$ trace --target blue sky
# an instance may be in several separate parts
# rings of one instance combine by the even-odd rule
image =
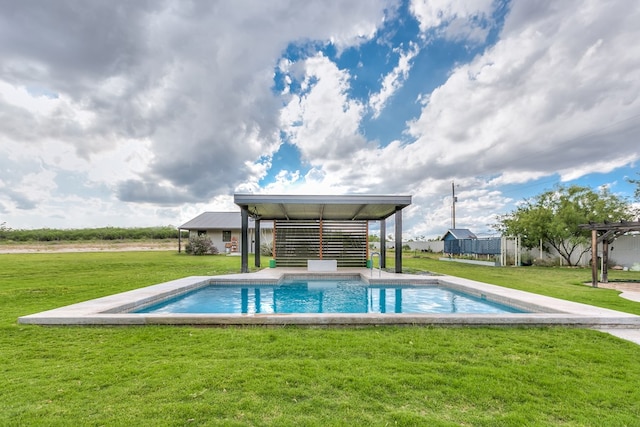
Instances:
[[[203,211],[234,211],[233,193],[296,194],[412,194],[414,204],[404,211],[405,238],[441,236],[451,224],[451,182],[457,186],[456,225],[489,235],[496,216],[513,210],[518,202],[559,185],[607,186],[612,192],[631,199],[634,187],[625,180],[638,177],[640,110],[640,4],[623,0],[602,1],[380,0],[241,1],[213,3],[207,1],[117,2],[7,2],[0,14],[0,221],[13,228],[80,228],[84,227],[180,225]]]

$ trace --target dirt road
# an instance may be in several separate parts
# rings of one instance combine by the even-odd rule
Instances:
[[[0,244],[0,253],[37,253],[60,252],[107,252],[130,251],[157,251],[178,250],[178,240],[146,240],[144,241],[106,241],[51,243],[30,243]]]

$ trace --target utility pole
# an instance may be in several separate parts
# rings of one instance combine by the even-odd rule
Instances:
[[[455,195],[455,185],[453,180],[452,183],[452,229],[454,229],[456,228],[455,221],[455,205],[457,201],[457,197]]]

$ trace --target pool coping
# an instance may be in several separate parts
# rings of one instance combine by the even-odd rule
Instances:
[[[393,273],[362,268],[344,269],[330,273],[312,273],[303,268],[272,268],[251,273],[210,276],[192,276],[20,317],[17,323],[24,324],[53,325],[207,325],[211,326],[244,325],[280,326],[285,325],[326,326],[402,325],[473,326],[546,326],[555,325],[598,329],[602,330],[633,329],[640,333],[640,316],[507,288],[453,276],[437,275],[431,276]],[[417,283],[442,284],[494,301],[538,312],[530,313],[476,314],[400,314],[395,313],[331,314],[160,314],[123,312],[147,305],[165,298],[187,292],[210,283],[264,284],[273,283],[286,278],[324,278],[342,276],[358,276],[367,283],[404,284]]]

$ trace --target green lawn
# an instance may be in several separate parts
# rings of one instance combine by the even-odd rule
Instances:
[[[591,287],[591,270],[583,268],[549,267],[488,267],[452,262],[438,261],[436,256],[430,257],[426,256],[408,257],[403,258],[403,267],[408,270],[429,271],[456,276],[488,283],[569,300],[640,315],[640,303],[633,302],[619,297],[620,292],[615,290],[596,288]],[[608,274],[610,281],[623,280],[640,281],[640,272],[620,271],[610,270]],[[640,282],[637,287],[640,291]]]
[[[0,255],[0,425],[38,425],[49,426],[84,425],[172,425],[346,425],[520,426],[524,425],[605,426],[640,425],[640,346],[591,330],[556,328],[490,328],[372,327],[352,329],[284,328],[110,327],[45,327],[17,325],[16,317],[93,298],[190,275],[206,275],[240,271],[240,259],[233,257],[194,257],[168,252],[140,252],[132,253],[95,253]],[[403,261],[406,268],[446,273],[638,313],[640,304],[621,300],[614,291],[590,288],[579,284],[590,279],[590,271],[582,269],[494,268],[448,263],[426,258],[408,258]],[[627,278],[640,278],[637,273],[628,273]]]

